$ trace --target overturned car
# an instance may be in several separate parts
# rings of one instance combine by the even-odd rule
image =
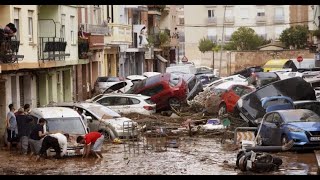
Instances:
[[[260,119],[266,114],[266,110],[261,103],[261,99],[268,97],[275,96],[285,96],[290,97],[293,101],[306,100],[316,100],[315,92],[309,83],[300,77],[294,77],[288,79],[277,81],[262,87],[255,91],[241,97],[238,101],[236,105],[239,114],[244,120],[248,122],[250,126],[256,126],[255,120]]]

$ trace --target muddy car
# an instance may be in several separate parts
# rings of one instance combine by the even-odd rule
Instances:
[[[140,94],[151,97],[151,101],[157,104],[157,110],[163,110],[170,109],[171,106],[176,107],[180,107],[182,103],[186,103],[187,93],[187,85],[185,81],[180,77],[174,74],[168,73],[164,73],[164,74],[153,76],[149,78],[143,80],[134,85],[131,89],[126,92],[128,94]]]
[[[245,86],[240,84],[236,82],[229,81],[219,85],[213,89],[211,96],[206,100],[205,106],[206,112],[210,113],[210,114],[214,113],[218,113],[219,117],[220,116],[227,113],[233,113],[234,111],[235,106],[239,98],[244,95],[248,93],[253,91],[254,89],[248,86]]]
[[[259,131],[258,138],[259,139],[258,144],[263,145],[280,146],[287,144],[290,140],[294,140],[294,146],[299,147],[306,148],[315,147],[319,147],[320,143],[320,136],[319,138],[320,130],[320,118],[317,114],[310,110],[304,109],[291,109],[287,110],[280,110],[272,111],[266,114],[263,118],[259,127]]]
[[[290,97],[293,101],[306,100],[316,100],[315,92],[308,82],[304,81],[301,77],[294,77],[288,79],[277,81],[267,85],[255,91],[241,97],[238,101],[236,106],[239,112],[239,115],[252,126],[256,126],[257,125],[253,122],[257,119],[261,118],[265,115],[266,111],[261,104],[261,99],[266,97],[277,96],[285,96]]]
[[[186,82],[188,87],[188,91],[187,100],[192,100],[198,93],[203,91],[203,87],[201,82],[195,75],[191,74],[179,73],[176,72],[172,74],[174,74],[180,76]]]
[[[248,79],[249,84],[251,84],[255,86],[257,88],[261,88],[261,87],[276,81],[280,80],[280,77],[276,74],[278,73],[272,72],[254,72],[256,73],[252,73],[251,75]]]
[[[33,118],[36,123],[40,118],[44,118],[47,122],[44,126],[44,130],[50,133],[60,132],[64,133],[68,133],[70,135],[68,143],[67,151],[66,156],[70,156],[79,155],[83,153],[83,145],[76,144],[76,138],[80,135],[84,135],[88,133],[85,125],[80,115],[75,111],[71,109],[63,107],[46,107],[42,108],[35,108],[31,110],[30,114]],[[47,156],[51,156],[55,155],[54,149],[50,148],[47,152]]]

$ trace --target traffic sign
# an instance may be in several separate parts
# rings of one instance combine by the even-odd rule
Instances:
[[[297,60],[299,63],[303,61],[303,60],[302,56],[298,56],[297,59]]]

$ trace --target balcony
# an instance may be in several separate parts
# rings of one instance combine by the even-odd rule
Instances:
[[[235,20],[234,16],[230,16],[232,17],[225,17],[224,24],[234,24],[234,18]]]
[[[256,16],[256,23],[266,23],[266,16]]]
[[[81,27],[83,27],[83,30],[88,33],[100,35],[106,35],[110,34],[110,28],[108,27],[109,25],[108,26],[102,25],[85,24],[81,24]]]
[[[39,40],[39,60],[43,60],[41,61],[48,60],[65,60],[66,55],[67,56],[70,56],[70,54],[65,53],[67,42],[64,41],[64,38],[50,37],[40,37]]]
[[[25,57],[22,55],[18,55],[19,48],[20,42],[21,41],[11,40],[2,40],[4,41],[0,41],[0,62],[3,63],[12,63],[16,62]]]
[[[285,20],[284,16],[274,16],[274,23],[284,23],[285,21]]]
[[[215,17],[211,17],[213,18],[207,18],[207,25],[217,25],[217,18]]]
[[[110,32],[110,36],[105,36],[105,42],[117,43],[126,43],[130,44],[132,41],[132,27],[131,25],[115,24],[109,24]]]
[[[89,43],[89,50],[100,50],[104,49],[105,44],[104,43],[104,35],[96,34],[91,34],[88,39]]]

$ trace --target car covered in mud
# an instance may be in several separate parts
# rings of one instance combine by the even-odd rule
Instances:
[[[150,96],[146,96],[139,94],[121,94],[113,93],[109,94],[97,95],[100,97],[95,97],[91,100],[87,100],[87,102],[96,102],[109,108],[118,113],[127,114],[131,113],[135,113],[147,115],[151,115],[155,113],[156,111],[156,105],[153,101],[152,103]]]
[[[100,131],[104,134],[106,139],[123,138],[136,136],[138,133],[138,127],[137,129],[138,124],[129,118],[123,117],[114,111],[98,103],[80,102],[75,103],[71,102],[65,102],[61,103],[56,103],[49,105],[52,106],[65,107],[77,110],[84,111],[85,119],[87,120],[88,128],[89,132],[96,131]]]
[[[246,79],[244,76],[237,74],[238,75],[234,75],[226,77],[221,78],[212,82],[208,84],[207,85],[204,89],[204,90],[209,89],[211,89],[225,82],[231,81],[238,82],[240,84],[244,85],[248,85],[247,77]]]
[[[171,108],[171,106],[176,107],[180,107],[182,103],[186,103],[187,93],[187,85],[185,81],[180,77],[174,74],[170,73],[163,73],[165,74],[156,75],[143,80],[139,82],[126,92],[128,94],[141,94],[146,96],[150,96],[152,101],[157,104],[156,110],[166,110]]]
[[[44,132],[54,133],[59,132],[64,133],[68,133],[70,137],[69,137],[67,149],[66,156],[70,156],[79,155],[83,153],[83,145],[76,144],[76,139],[78,136],[88,134],[87,129],[80,115],[75,111],[69,108],[61,107],[45,107],[41,108],[35,108],[30,111],[30,115],[34,118],[34,123],[37,123],[40,118],[45,118],[46,122],[44,126]],[[47,152],[48,157],[56,155],[54,149],[50,148]]]
[[[289,109],[287,110],[280,110],[272,111],[264,115],[264,116],[259,126],[257,137],[258,135],[258,144],[261,145],[281,146],[287,144],[290,140],[294,140],[294,146],[299,147],[307,148],[312,147],[320,147],[320,118],[317,114],[310,110],[304,109]]]
[[[188,74],[180,72],[176,72],[172,74],[174,74],[180,76],[186,82],[188,87],[188,91],[187,100],[192,100],[198,93],[203,91],[203,88],[202,83],[196,76],[192,74]]]
[[[212,113],[216,113],[220,116],[227,113],[233,113],[234,111],[235,106],[239,98],[244,95],[253,91],[255,89],[254,88],[240,84],[237,82],[230,81],[221,84],[212,89],[212,93],[208,99],[206,100],[205,105],[206,112],[212,114]]]
[[[255,86],[257,88],[261,88],[261,87],[276,81],[280,80],[280,77],[276,74],[278,73],[272,72],[254,72],[256,73],[252,73],[251,75],[248,79],[249,84],[251,84]]]
[[[292,78],[286,79],[274,82],[263,87],[255,91],[241,97],[238,101],[236,106],[239,112],[239,114],[245,121],[249,123],[250,126],[256,126],[255,120],[260,119],[266,114],[266,109],[262,107],[261,99],[268,97],[277,96],[285,96],[290,97],[293,101],[310,100],[316,100],[315,92],[311,86],[303,78],[299,77],[294,77]]]

